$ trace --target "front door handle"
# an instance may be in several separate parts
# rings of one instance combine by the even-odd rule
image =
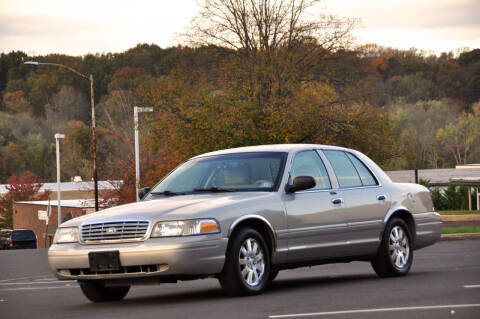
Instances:
[[[336,199],[332,199],[332,203],[335,204],[339,204],[343,203],[343,199],[341,198],[334,198]]]
[[[380,202],[381,201],[386,200],[386,195],[378,195],[377,198]]]

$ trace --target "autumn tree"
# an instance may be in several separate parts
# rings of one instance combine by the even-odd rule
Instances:
[[[69,121],[78,120],[86,122],[89,118],[90,112],[90,103],[86,95],[70,86],[63,86],[50,100],[48,104],[45,105],[46,120],[51,125],[58,128],[64,127]]]
[[[40,194],[38,193],[43,183],[35,174],[29,172],[22,176],[16,176],[14,173],[9,179],[8,177],[6,188],[8,191],[0,200],[0,228],[13,228],[13,215],[12,206],[14,202],[19,201],[42,200],[48,199],[50,195],[50,191],[45,191]]]
[[[457,121],[451,123],[442,128],[437,131],[437,136],[442,146],[448,150],[455,160],[455,164],[467,164],[473,148],[478,146],[480,143],[480,103],[476,103],[473,113],[462,112]]]
[[[319,0],[301,0],[295,1],[279,0],[275,1],[263,0],[204,0],[200,5],[200,11],[197,17],[193,19],[191,28],[187,35],[189,42],[198,45],[217,45],[236,50],[237,61],[229,66],[231,70],[229,80],[233,82],[237,78],[239,85],[247,85],[250,92],[257,98],[259,107],[265,106],[275,96],[288,96],[292,92],[293,84],[311,78],[312,69],[321,67],[321,61],[326,59],[332,52],[344,47],[349,43],[351,30],[354,25],[354,21],[320,13]]]

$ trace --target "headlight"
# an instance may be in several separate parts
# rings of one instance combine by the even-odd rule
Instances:
[[[53,242],[54,244],[61,243],[69,243],[78,242],[78,228],[76,227],[69,227],[65,228],[58,228],[55,234]]]
[[[151,237],[161,237],[184,236],[217,233],[221,231],[218,224],[215,220],[211,219],[202,219],[200,220],[171,221],[158,222],[152,230]]]

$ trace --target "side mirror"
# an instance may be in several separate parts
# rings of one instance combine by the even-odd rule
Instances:
[[[145,187],[147,188],[143,188],[138,191],[138,196],[141,201],[148,193],[149,193],[151,189],[150,187]]]
[[[309,176],[299,176],[295,178],[294,178],[293,182],[291,185],[287,185],[286,188],[286,193],[293,193],[298,191],[310,189],[316,186],[316,183],[313,177]]]

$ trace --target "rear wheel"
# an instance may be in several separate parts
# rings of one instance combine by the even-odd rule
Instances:
[[[107,287],[103,284],[98,282],[79,282],[81,289],[83,293],[90,301],[95,302],[105,302],[118,301],[124,298],[127,294],[130,288],[130,286],[111,287]]]
[[[413,260],[413,250],[411,236],[408,226],[405,221],[399,218],[393,218],[387,225],[377,255],[371,262],[372,266],[377,274],[382,277],[402,276],[407,274],[411,267]]]
[[[256,230],[249,228],[243,228],[231,238],[232,242],[227,252],[225,265],[223,270],[219,277],[220,283],[226,294],[232,296],[254,295],[263,292],[268,281],[270,272],[270,261],[268,248],[262,236]]]

